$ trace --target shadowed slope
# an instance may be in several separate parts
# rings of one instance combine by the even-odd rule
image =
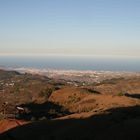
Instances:
[[[69,111],[65,109],[61,106],[52,102],[46,101],[48,102],[45,102],[41,104],[35,103],[31,103],[20,105],[22,107],[26,109],[28,111],[21,114],[20,113],[18,117],[19,119],[28,120],[32,120],[30,119],[34,118],[34,120],[38,120],[43,118],[50,119],[58,117],[63,117],[61,116],[69,115],[70,113]]]
[[[140,99],[140,93],[130,94],[129,93],[125,93],[125,96],[133,98]]]
[[[1,120],[0,123],[0,133],[2,133],[12,128],[25,124],[29,123],[28,122],[21,120],[12,119],[8,119],[6,120]]]
[[[103,113],[94,115],[88,118],[80,118],[80,113],[79,115],[79,119],[67,119],[63,120],[59,119],[59,120],[44,121],[36,122],[15,128],[6,132],[1,135],[0,134],[0,139],[5,140],[23,140],[27,139],[40,140],[73,140],[71,139],[80,140],[104,140],[102,139],[109,140],[139,140],[140,138],[140,106],[135,106],[131,107],[125,107],[110,109]]]

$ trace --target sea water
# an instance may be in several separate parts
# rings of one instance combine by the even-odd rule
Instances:
[[[136,57],[122,57],[116,56],[118,57],[110,56],[79,56],[55,55],[9,55],[11,56],[5,55],[1,55],[0,58],[0,67],[5,67],[18,68],[22,67],[27,68],[35,68],[44,69],[44,68],[48,69],[52,69],[75,70],[87,70],[106,71],[129,71],[140,72],[140,58]]]

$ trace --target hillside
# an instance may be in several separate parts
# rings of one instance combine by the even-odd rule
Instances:
[[[93,83],[86,85],[79,84],[79,86],[70,84],[64,80],[57,80],[49,78],[45,76],[29,74],[21,74],[17,72],[5,71],[1,70],[0,75],[4,75],[1,81],[1,87],[0,96],[1,103],[0,101],[1,110],[0,133],[1,131],[0,139],[7,140],[21,140],[25,139],[44,140],[67,140],[71,139],[84,140],[100,140],[105,139],[112,140],[116,139],[117,140],[136,140],[140,139],[140,133],[139,135],[140,125],[140,77],[116,78],[105,80],[99,83]],[[6,105],[5,114],[7,116],[3,116],[3,107],[2,105],[4,101],[9,103]],[[24,108],[24,112],[19,114],[16,109],[17,106]],[[18,121],[24,122],[20,124],[15,123]],[[12,119],[12,123],[9,123],[10,120]],[[28,123],[24,125],[24,123]],[[9,131],[5,131],[9,129]]]

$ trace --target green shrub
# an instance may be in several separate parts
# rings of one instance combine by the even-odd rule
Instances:
[[[54,90],[53,88],[48,88],[40,92],[39,97],[46,97],[44,98],[48,99]]]
[[[3,120],[4,118],[4,114],[0,113],[0,120]]]
[[[75,103],[80,101],[82,99],[80,97],[74,96],[69,96],[68,99],[68,103]]]
[[[123,92],[119,92],[118,95],[119,96],[124,96],[124,93]]]

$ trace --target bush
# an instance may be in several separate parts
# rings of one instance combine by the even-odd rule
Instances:
[[[40,92],[39,97],[45,97],[45,99],[48,99],[51,95],[54,90],[52,88],[48,88]]]
[[[0,113],[0,120],[3,120],[4,118],[4,114]]]
[[[75,103],[80,101],[82,99],[80,97],[74,96],[69,96],[68,99],[68,103]]]
[[[124,94],[125,93],[122,92],[118,93],[118,96],[124,96]]]

